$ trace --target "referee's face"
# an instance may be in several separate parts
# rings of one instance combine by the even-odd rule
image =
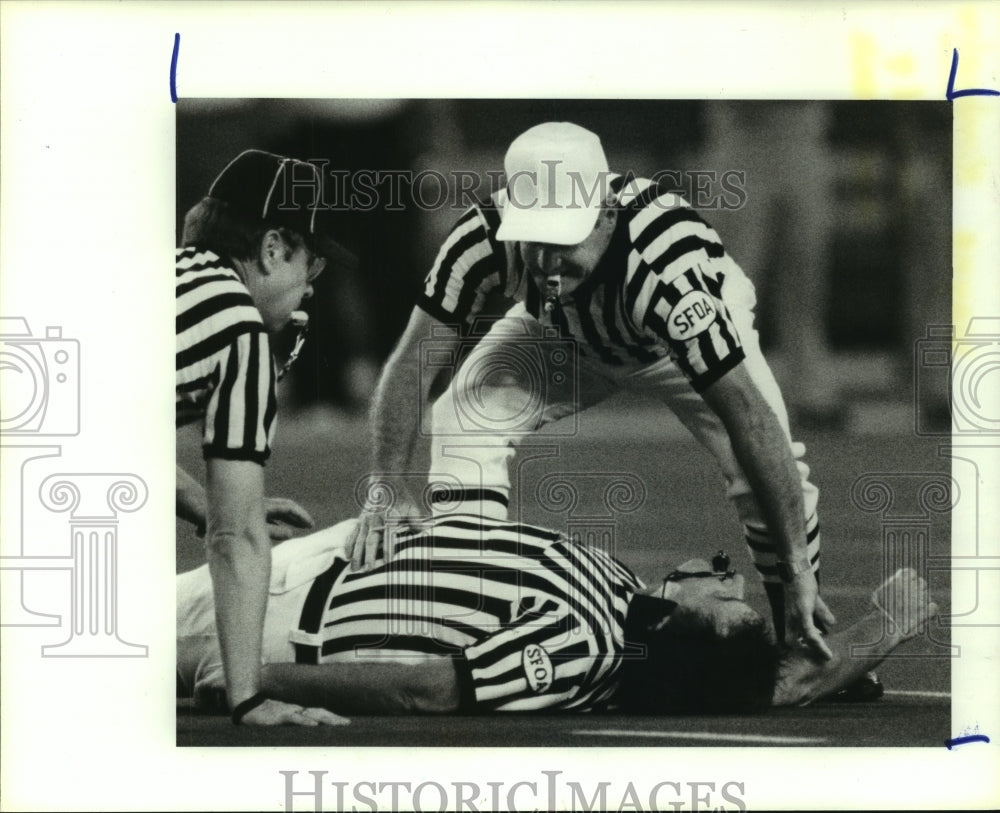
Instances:
[[[292,313],[301,308],[303,302],[313,295],[312,283],[325,266],[325,259],[316,256],[304,245],[290,246],[279,237],[277,243],[267,241],[269,236],[278,232],[269,232],[263,243],[260,264],[264,272],[247,285],[268,331],[275,332],[285,327],[291,320]]]
[[[713,619],[716,630],[722,634],[733,628],[756,618],[758,614],[745,601],[745,581],[743,575],[732,573],[713,573],[711,565],[704,559],[690,559],[677,568],[678,573],[705,574],[699,577],[664,582],[661,596]]]
[[[518,249],[522,262],[540,291],[545,294],[547,277],[558,273],[561,280],[561,296],[569,295],[595,270],[608,248],[617,217],[616,209],[602,209],[593,230],[586,239],[576,245],[565,245],[536,242],[519,242]]]

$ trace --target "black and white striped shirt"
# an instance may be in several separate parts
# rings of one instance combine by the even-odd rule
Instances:
[[[700,392],[745,358],[740,340],[722,297],[724,278],[734,267],[717,234],[683,198],[644,179],[618,176],[611,183],[617,195],[618,220],[608,248],[594,272],[572,293],[563,298],[557,317],[562,336],[576,338],[582,354],[594,354],[604,363],[618,367],[640,367],[669,355],[680,367],[696,389]],[[516,244],[496,241],[506,192],[502,190],[489,199],[471,207],[460,218],[442,246],[428,276],[418,304],[427,313],[445,323],[472,325],[494,293],[522,303],[538,318],[542,297],[524,267]]]
[[[204,418],[203,449],[205,457],[253,461],[263,464],[269,455],[276,414],[276,373],[268,336],[259,313],[246,287],[235,270],[214,253],[193,248],[177,249],[176,263],[176,418],[178,426]]]
[[[643,586],[631,571],[604,552],[569,541],[556,532],[510,522],[488,520],[472,515],[452,515],[431,520],[421,530],[404,534],[391,561],[368,572],[350,572],[341,559],[315,581],[303,609],[301,629],[293,633],[297,661],[306,663],[450,656],[455,659],[465,711],[592,710],[615,692],[625,647],[624,628],[630,600]]]

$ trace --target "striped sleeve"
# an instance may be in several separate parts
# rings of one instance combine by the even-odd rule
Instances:
[[[178,426],[198,417],[204,421],[203,450],[205,457],[254,461],[263,464],[269,455],[276,411],[276,375],[267,334],[260,315],[247,288],[233,268],[213,252],[189,247],[177,250],[176,269],[176,397]]]
[[[702,391],[743,360],[744,354],[737,331],[722,298],[723,274],[717,261],[726,255],[717,233],[679,196],[650,185],[640,186],[630,205],[633,212],[629,225],[631,248],[628,260],[625,305],[634,323],[640,330],[664,343],[697,392]]]
[[[597,647],[593,636],[566,604],[549,599],[537,609],[529,609],[497,632],[465,648],[463,658],[457,662],[461,693],[466,711],[487,712],[497,711],[512,712],[562,708],[570,704],[587,686],[591,678]]]
[[[221,374],[219,382],[213,391],[206,410],[203,456],[233,460],[249,460],[262,464],[269,458],[275,423],[276,407],[276,380],[267,333],[261,330],[240,334],[223,352],[220,366]]]
[[[495,204],[482,203],[470,207],[459,219],[444,242],[426,279],[418,304],[424,311],[441,321],[449,324],[462,323],[469,324],[482,311],[485,298],[492,291],[505,285],[506,271],[505,254],[494,238],[499,224],[499,215]]]

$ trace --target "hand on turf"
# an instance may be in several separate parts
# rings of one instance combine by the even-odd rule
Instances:
[[[927,620],[938,612],[938,606],[931,600],[926,581],[910,568],[900,569],[873,592],[871,599],[873,606],[882,611],[889,621],[889,633],[900,637],[901,642],[916,636]]]
[[[810,570],[795,576],[791,582],[785,585],[786,607],[786,628],[788,639],[792,641],[800,641],[823,660],[831,660],[833,655],[823,638],[821,628],[825,629],[836,623],[836,619],[818,593],[818,588],[815,577]]]
[[[283,498],[265,498],[265,513],[268,531],[271,542],[275,543],[287,540],[294,534],[294,529],[309,529],[314,527],[314,521],[307,511],[291,499]]]
[[[359,516],[357,525],[347,543],[346,547],[350,554],[352,570],[367,570],[391,560],[397,534],[413,527],[419,519],[419,511],[409,498],[404,498],[390,509],[371,507],[366,507]]]
[[[268,699],[242,717],[241,723],[245,725],[264,726],[287,725],[297,725],[311,727],[322,725],[347,725],[351,721],[322,708],[304,708],[298,705],[272,699]]]

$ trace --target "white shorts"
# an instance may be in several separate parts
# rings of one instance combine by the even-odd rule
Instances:
[[[306,536],[286,541],[273,547],[269,595],[263,635],[262,663],[295,662],[294,641],[303,604],[313,581],[330,567],[334,560],[347,558],[344,545],[357,520],[351,519]],[[196,696],[200,689],[224,689],[224,678],[216,625],[212,585],[207,564],[177,576],[177,663],[178,693],[184,696]]]

